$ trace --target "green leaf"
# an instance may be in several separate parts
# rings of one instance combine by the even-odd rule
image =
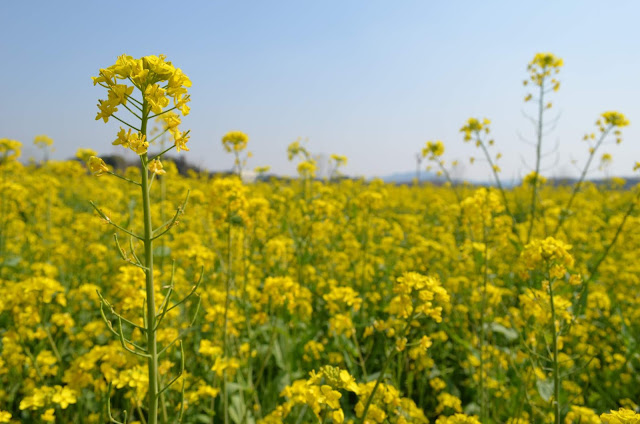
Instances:
[[[553,392],[554,386],[553,381],[545,380],[537,380],[536,385],[539,393],[543,400],[548,401],[549,401],[553,394]]]
[[[197,423],[208,424],[211,422],[211,417],[207,415],[203,414],[198,414],[195,418]]]
[[[231,396],[231,404],[229,408],[229,416],[234,423],[240,424],[246,408],[244,401],[239,395]]]
[[[516,330],[508,328],[498,323],[494,322],[486,325],[487,329],[492,332],[501,334],[509,341],[514,341],[518,339],[518,333]]]

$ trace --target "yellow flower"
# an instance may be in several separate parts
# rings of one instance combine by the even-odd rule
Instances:
[[[143,155],[147,152],[149,144],[146,140],[146,136],[138,133],[132,135],[128,138],[129,148],[139,155]]]
[[[98,113],[95,120],[103,119],[105,123],[117,112],[119,104],[125,105],[130,100],[141,105],[144,100],[154,114],[159,115],[165,122],[165,130],[169,130],[174,139],[177,151],[187,150],[186,145],[188,131],[183,133],[178,130],[180,120],[175,112],[163,110],[169,106],[171,97],[176,109],[186,116],[189,112],[187,88],[191,86],[191,81],[180,69],[176,69],[163,55],[151,55],[136,59],[127,55],[121,55],[117,59],[115,64],[107,68],[100,69],[98,77],[92,77],[94,85],[99,85],[107,89],[108,99],[98,101]],[[145,134],[134,134],[121,128],[117,138],[113,144],[130,148],[139,155],[146,154],[148,147],[148,142]],[[143,98],[137,100],[133,93],[137,87]],[[143,119],[134,112],[130,113],[139,119]],[[117,117],[120,121],[127,122],[121,117]],[[132,110],[127,107],[127,112]],[[122,83],[117,82],[122,79]]]
[[[153,174],[160,175],[166,174],[166,172],[163,168],[163,166],[159,159],[155,159],[150,162],[148,167],[149,171],[153,173]]]
[[[603,413],[600,417],[604,423],[609,424],[640,424],[640,414],[628,409],[621,408],[617,411],[610,411],[610,413]]]
[[[537,184],[545,184],[547,180],[546,178],[538,174],[534,171],[532,171],[532,172],[526,175],[523,180],[523,184],[533,186]]]
[[[568,268],[572,267],[574,263],[574,259],[569,253],[571,246],[563,242],[552,237],[548,237],[543,240],[535,240],[527,245],[521,255],[521,259],[529,270],[539,269],[548,264],[558,264]]]
[[[535,84],[539,86],[543,85],[547,79],[552,73],[557,74],[562,66],[564,66],[563,59],[557,57],[551,53],[537,53],[529,64],[527,68],[530,74],[530,80]],[[557,91],[559,87],[559,81],[552,79],[551,83],[554,90]]]
[[[181,132],[177,130],[173,132],[174,138],[174,143],[178,152],[182,150],[189,151],[189,148],[187,148],[186,144],[189,140],[190,136],[189,135],[189,131],[182,133]]]
[[[604,120],[605,123],[614,127],[624,127],[630,125],[629,120],[625,116],[625,115],[619,112],[613,111],[608,111],[601,114],[601,116]]]
[[[51,409],[47,409],[41,416],[41,419],[46,422],[55,422],[55,409],[53,408],[49,408]]]
[[[90,171],[95,174],[93,175],[99,176],[103,174],[104,172],[108,172],[109,170],[105,162],[100,158],[95,156],[91,156],[89,159],[88,164]]]
[[[470,416],[465,414],[459,413],[449,416],[441,416],[436,420],[436,424],[481,424],[477,416]],[[516,424],[521,424],[523,423],[517,422]]]
[[[323,403],[325,403],[332,408],[336,409],[340,408],[339,400],[342,396],[340,392],[333,390],[331,386],[325,385],[321,385],[321,392],[324,397]]]
[[[106,124],[109,119],[114,113],[118,111],[116,105],[110,102],[103,100],[99,100],[98,105],[99,111],[95,119],[96,120],[103,119]]]
[[[0,410],[0,423],[10,423],[12,415],[10,412]]]
[[[223,146],[228,153],[234,151],[238,152],[244,150],[246,147],[249,139],[247,135],[240,131],[231,131],[223,136],[222,141]]]
[[[91,156],[96,156],[97,152],[91,149],[87,149],[79,148],[76,153],[76,157],[82,161],[83,162],[88,162]]]
[[[3,158],[10,159],[8,160],[17,159],[21,154],[21,149],[22,143],[16,140],[12,140],[7,138],[2,138],[0,141],[0,152]]]
[[[76,404],[77,400],[75,391],[72,390],[67,387],[64,387],[57,385],[54,387],[55,391],[51,399],[53,403],[59,404],[62,409],[66,409],[70,404]]]
[[[36,135],[34,139],[34,144],[39,147],[43,147],[50,146],[53,144],[53,139],[45,135]]]
[[[300,162],[297,167],[297,170],[299,174],[303,177],[312,178],[315,176],[316,168],[316,162],[313,160],[307,160]]]
[[[572,405],[570,412],[566,415],[564,423],[567,424],[600,424],[603,422],[599,420],[598,416],[592,409],[580,406]]]
[[[485,118],[481,121],[476,118],[469,118],[464,126],[459,131],[464,133],[464,142],[472,140],[472,138],[476,137],[476,147],[481,145],[480,135],[481,131],[487,134],[491,131],[489,126],[491,122],[489,119]]]
[[[342,155],[335,154],[331,154],[330,158],[334,161],[335,161],[337,165],[346,165],[347,163],[347,157]]]
[[[422,156],[425,157],[429,156],[432,158],[438,157],[444,155],[444,144],[439,140],[434,142],[430,141],[427,141],[425,148],[422,149]]]
[[[342,424],[344,421],[344,413],[341,408],[337,410],[332,412],[332,415],[333,423],[338,424]]]
[[[152,111],[157,114],[162,112],[163,108],[169,105],[169,100],[166,96],[166,91],[157,84],[153,84],[146,87],[144,94],[145,98],[151,107]]]
[[[254,167],[254,172],[256,172],[258,174],[263,174],[268,172],[271,168],[270,166],[259,166],[255,168]]]
[[[130,128],[127,132],[124,128],[121,127],[119,132],[117,134],[117,138],[111,143],[114,145],[121,145],[126,148],[130,147],[129,146],[129,139],[131,136],[131,130]]]

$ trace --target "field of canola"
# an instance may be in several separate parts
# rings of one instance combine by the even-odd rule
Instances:
[[[621,181],[555,188],[532,176],[511,190],[457,185],[396,186],[377,181],[312,179],[313,162],[305,148],[295,142],[289,149],[290,158],[300,157],[300,178],[244,183],[237,177],[213,177],[205,173],[180,176],[171,161],[152,160],[145,137],[120,131],[115,142],[139,153],[142,165],[119,173],[85,150],[78,153],[88,160],[21,165],[17,160],[20,144],[3,138],[0,151],[0,423],[336,423],[624,423],[639,423],[640,383],[640,218],[635,208],[640,191],[624,189]],[[469,120],[462,133],[483,148],[488,121]],[[100,104],[107,119],[130,93],[117,100],[117,78],[105,77],[111,105]],[[227,140],[239,170],[243,163],[241,133],[231,133]],[[610,112],[599,125],[603,135],[629,123]],[[428,143],[423,155],[441,168],[442,143]],[[145,78],[164,78],[152,60],[137,64],[152,70]],[[151,109],[146,99],[140,102],[144,133]],[[179,147],[186,151],[184,134],[167,124]]]

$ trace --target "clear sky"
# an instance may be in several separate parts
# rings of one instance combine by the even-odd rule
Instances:
[[[274,173],[291,174],[295,167],[286,160],[286,146],[298,137],[308,137],[310,151],[348,156],[347,175],[381,176],[415,169],[414,156],[427,140],[442,139],[446,147],[445,158],[465,160],[480,153],[463,141],[459,129],[468,117],[490,117],[506,180],[530,172],[524,162],[532,163],[533,148],[520,140],[518,134],[532,139],[534,131],[522,112],[535,113],[534,104],[524,104],[526,65],[537,51],[550,51],[566,60],[560,76],[562,87],[554,97],[554,113],[561,113],[556,129],[545,139],[548,150],[557,144],[559,158],[549,156],[543,173],[550,176],[575,172],[571,159],[584,163],[587,147],[581,139],[603,110],[620,110],[632,121],[624,131],[623,145],[606,146],[615,159],[609,174],[630,175],[634,161],[640,161],[640,1],[431,1],[389,0],[257,1],[228,0],[199,2],[157,1],[5,1],[0,4],[0,47],[1,67],[0,137],[17,139],[30,146],[35,135],[45,133],[55,139],[55,158],[71,158],[78,147],[90,147],[105,155],[123,150],[110,146],[118,129],[117,122],[94,121],[97,99],[105,96],[104,89],[92,85],[90,77],[124,53],[135,56],[164,53],[193,80],[191,113],[184,121],[183,128],[192,130],[188,160],[213,170],[229,169],[233,160],[223,150],[219,139],[229,130],[242,130],[250,135],[249,148],[254,154],[248,166],[271,165]],[[487,164],[464,165],[464,178],[487,179]]]

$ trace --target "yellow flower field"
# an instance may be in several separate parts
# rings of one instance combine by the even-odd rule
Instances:
[[[286,153],[299,163],[299,178],[244,183],[236,176],[212,176],[205,172],[180,175],[173,162],[162,156],[172,148],[187,151],[188,132],[179,131],[180,117],[170,109],[187,115],[189,78],[162,57],[122,58],[112,67],[103,69],[93,82],[107,89],[107,100],[100,100],[98,118],[107,121],[128,108],[133,116],[113,143],[137,152],[141,166],[115,170],[89,150],[78,151],[79,159],[24,165],[17,161],[22,146],[14,140],[0,139],[0,423],[338,423],[640,423],[640,248],[638,188],[626,189],[620,179],[598,186],[582,178],[576,185],[554,187],[535,171],[518,187],[478,187],[466,184],[400,185],[337,178],[346,158],[335,155],[331,180],[314,179],[315,164],[305,144],[294,142]],[[469,119],[460,136],[482,149],[497,179],[499,170],[487,119]],[[554,78],[563,61],[547,54],[532,60],[530,83],[545,92],[544,83],[554,92],[560,85]],[[598,122],[590,162],[604,139],[620,139],[620,129],[629,123],[620,112],[605,112]],[[236,130],[222,139],[239,175],[246,164],[248,136]],[[449,167],[441,159],[446,147],[440,142],[428,142],[422,155],[447,178]],[[165,151],[154,145],[146,126],[159,116],[172,143]]]

